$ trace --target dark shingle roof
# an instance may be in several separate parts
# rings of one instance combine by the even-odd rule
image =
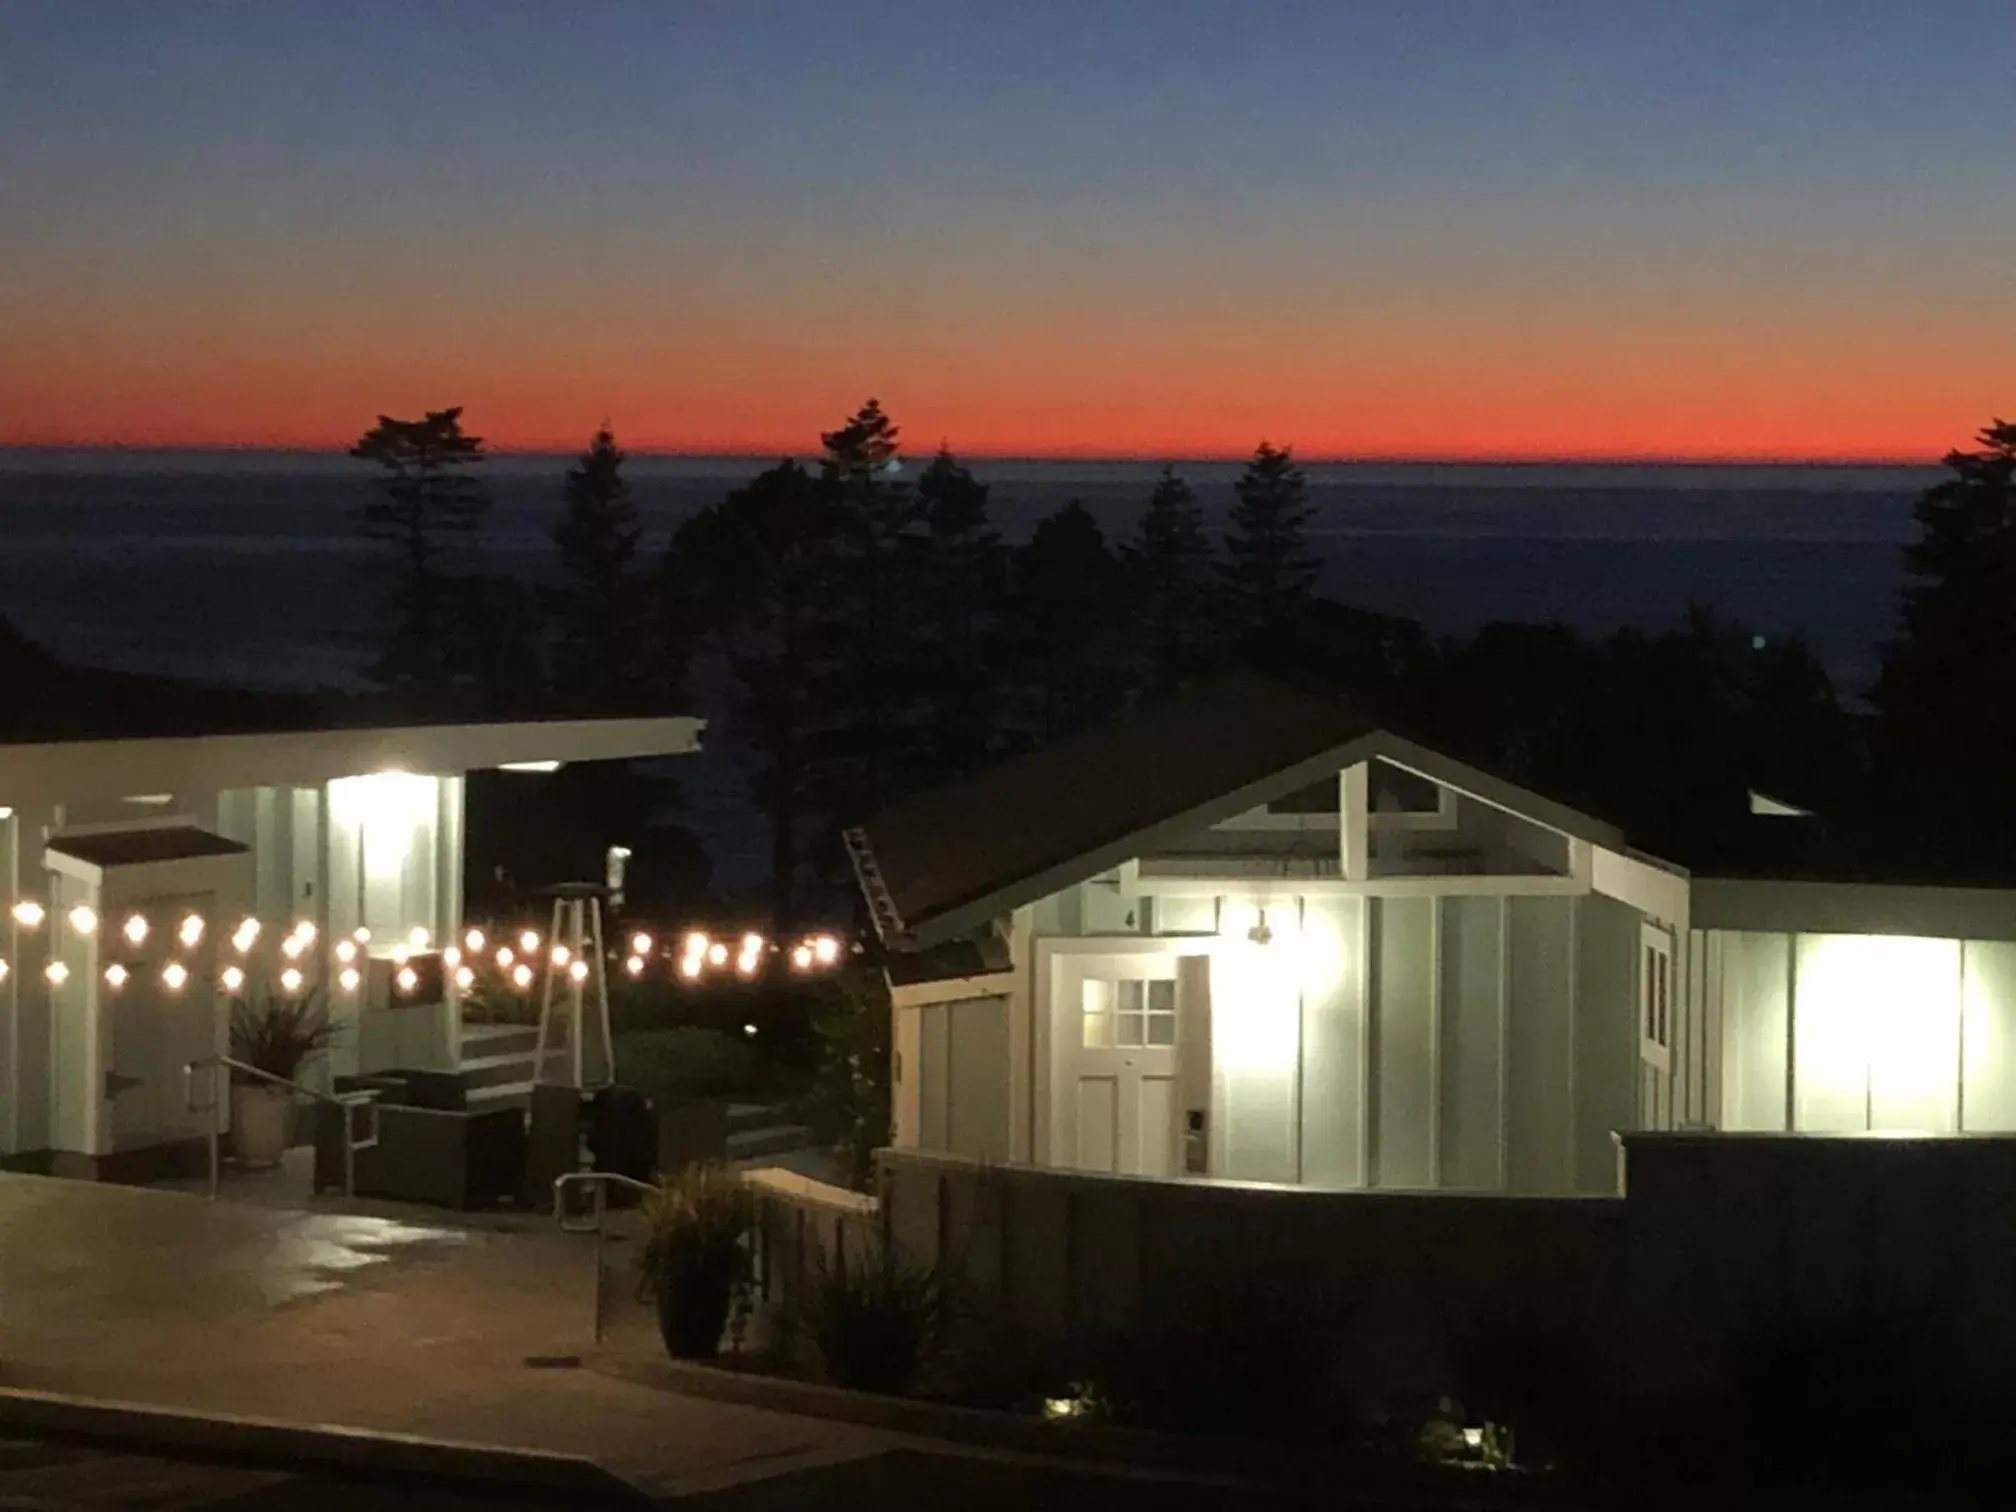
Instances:
[[[1231,674],[1139,705],[1096,727],[919,796],[878,815],[862,828],[867,847],[854,844],[857,871],[869,860],[896,919],[882,921],[912,932],[937,916],[1008,889],[1275,776],[1372,731],[1373,726],[1342,704],[1319,700],[1249,674]]]
[[[246,853],[246,845],[192,826],[172,826],[54,837],[48,843],[48,848],[102,868]]]

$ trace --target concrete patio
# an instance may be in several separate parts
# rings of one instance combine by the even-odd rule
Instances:
[[[892,1440],[871,1430],[670,1394],[579,1366],[591,1351],[592,1246],[528,1215],[467,1226],[451,1215],[387,1216],[384,1209],[297,1211],[175,1192],[24,1176],[0,1176],[0,1386],[306,1425],[329,1425],[592,1458],[656,1493],[693,1492],[881,1452]],[[625,1245],[610,1246],[608,1343],[620,1351],[646,1348],[651,1320],[627,1297]]]

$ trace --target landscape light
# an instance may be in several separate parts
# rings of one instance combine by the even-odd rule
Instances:
[[[107,967],[103,975],[107,986],[116,992],[124,985],[128,977],[128,972],[124,966],[115,962]]]
[[[31,899],[23,899],[14,906],[12,913],[15,920],[24,927],[31,929],[38,928],[45,918],[45,911],[41,904]]]
[[[647,933],[641,931],[634,934],[631,939],[631,949],[633,954],[639,956],[647,956],[652,952],[653,942],[652,937]]]
[[[220,982],[227,992],[235,994],[243,988],[245,981],[245,972],[234,964],[225,968],[220,975]]]
[[[281,972],[279,980],[283,990],[290,995],[299,992],[302,986],[304,978],[302,973],[298,968],[290,966],[286,968]]]
[[[639,977],[645,972],[646,962],[642,956],[632,955],[626,959],[625,967],[627,974],[634,978]]]
[[[162,970],[162,981],[170,992],[180,992],[187,982],[188,972],[179,961],[170,961]]]
[[[487,942],[484,933],[479,929],[472,929],[466,932],[463,943],[465,948],[472,954],[479,953],[485,948]]]
[[[80,935],[90,935],[95,932],[98,922],[98,917],[94,909],[84,904],[79,904],[70,910],[67,917],[72,928]]]
[[[588,962],[584,959],[575,959],[569,968],[569,976],[574,983],[579,984],[585,981],[589,974]]]
[[[475,979],[474,971],[465,964],[456,968],[454,979],[458,990],[466,992],[472,987]]]
[[[123,935],[130,944],[137,947],[143,944],[149,933],[149,923],[143,915],[136,913],[128,917],[122,928]]]
[[[358,948],[355,942],[348,939],[344,939],[337,942],[335,949],[335,955],[339,963],[348,964],[355,960],[358,952]]]
[[[60,960],[50,961],[45,970],[45,978],[51,985],[60,986],[68,979],[69,970],[66,964]]]
[[[512,972],[512,982],[521,991],[529,989],[533,980],[533,973],[530,967],[521,962]]]
[[[338,982],[343,991],[353,993],[357,991],[361,983],[361,973],[353,966],[347,966],[339,972]]]
[[[540,943],[540,936],[536,931],[528,929],[521,933],[518,943],[522,951],[528,955],[537,951]]]
[[[410,966],[404,966],[395,975],[395,984],[402,995],[409,995],[415,991],[419,983],[418,973]]]
[[[200,942],[205,932],[205,923],[201,916],[191,912],[183,918],[178,930],[178,937],[186,948],[194,949]]]

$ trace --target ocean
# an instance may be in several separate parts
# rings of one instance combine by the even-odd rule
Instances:
[[[1913,498],[1940,475],[1937,468],[1902,466],[1398,463],[1307,464],[1325,592],[1359,607],[1418,618],[1434,633],[1464,633],[1492,620],[1561,621],[1584,631],[1667,626],[1698,601],[1766,636],[1805,635],[1846,696],[1858,696],[1873,679],[1881,642],[1893,632]],[[112,667],[271,687],[356,686],[371,632],[372,555],[351,518],[373,482],[371,469],[339,455],[273,452],[109,452],[20,449],[0,452],[0,614],[66,658]],[[1079,496],[1114,540],[1124,536],[1161,467],[1158,462],[976,459],[1001,530],[1016,541],[1068,497]],[[508,454],[484,464],[493,503],[485,550],[492,568],[533,580],[551,568],[550,529],[568,457]],[[627,471],[654,552],[677,523],[775,459],[635,457]],[[746,880],[762,860],[730,755],[718,749],[687,778],[695,818],[726,882]],[[1237,462],[1180,464],[1215,525],[1230,504]]]

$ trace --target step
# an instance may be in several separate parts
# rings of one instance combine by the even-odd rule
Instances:
[[[485,1111],[496,1108],[517,1105],[529,1106],[533,1083],[527,1079],[469,1087],[466,1093],[466,1106],[470,1112]]]
[[[747,1160],[783,1154],[812,1147],[817,1143],[810,1127],[794,1124],[774,1124],[769,1126],[730,1133],[727,1139],[726,1157],[731,1161]]]
[[[466,1089],[472,1092],[492,1085],[531,1081],[536,1057],[529,1051],[475,1056],[464,1055],[459,1070]]]
[[[538,1044],[537,1026],[508,1024],[465,1024],[461,1028],[460,1042],[465,1061],[472,1056],[485,1056],[508,1053],[532,1054]]]

